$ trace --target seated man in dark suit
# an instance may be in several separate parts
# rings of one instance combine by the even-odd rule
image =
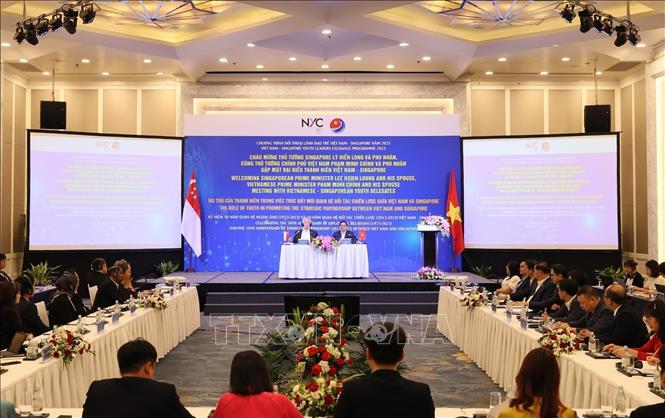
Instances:
[[[0,253],[0,282],[5,281],[10,281],[12,280],[10,276],[4,270],[6,267],[6,256],[4,253]]]
[[[514,291],[508,297],[509,300],[514,301],[522,301],[526,299],[535,291],[537,284],[535,277],[534,267],[538,263],[534,260],[525,260],[520,263],[520,273],[522,276],[522,280]]]
[[[311,219],[307,217],[302,219],[302,229],[298,230],[294,235],[292,242],[297,244],[300,239],[305,239],[310,241],[318,236],[318,234],[316,230],[311,229]]]
[[[120,371],[122,377],[95,381],[90,385],[83,408],[83,418],[147,418],[152,417],[193,418],[181,403],[177,394],[175,386],[154,380],[155,366],[157,359],[157,354],[153,345],[144,340],[138,339],[129,342],[120,347],[117,355]]]
[[[558,283],[558,294],[562,301],[562,303],[558,309],[552,314],[552,318],[560,322],[565,323],[580,321],[586,314],[581,308],[577,298],[578,286],[574,280],[570,279],[565,279]]]
[[[665,416],[665,402],[661,402],[655,404],[643,406],[637,408],[630,414],[630,418],[659,418]],[[659,359],[661,367],[660,372],[660,383],[661,387],[665,387],[665,367],[661,366],[665,364],[665,350],[660,350],[659,355]]]
[[[398,365],[404,356],[403,350],[406,342],[406,334],[402,328],[390,322],[386,322],[382,324],[375,324],[365,333],[366,355],[369,366],[372,370],[371,374],[350,380],[344,384],[344,388],[335,407],[334,418],[387,418],[391,417],[408,418],[434,418],[434,406],[428,385],[409,380],[401,376],[397,370]]]
[[[19,313],[21,320],[21,331],[37,336],[47,332],[50,328],[42,322],[38,314],[37,307],[30,300],[34,294],[34,288],[33,283],[28,276],[22,275],[15,280],[15,284],[20,285],[20,290],[19,290],[21,297],[16,307]]]
[[[125,302],[129,296],[120,292],[120,288],[122,285],[120,281],[122,276],[122,270],[118,267],[115,266],[108,269],[108,277],[99,285],[92,310],[94,312],[99,308],[103,309],[114,305],[116,302],[121,303]]]
[[[540,312],[549,307],[552,303],[552,299],[556,291],[556,286],[553,282],[549,274],[550,272],[550,268],[547,262],[540,262],[535,266],[534,271],[537,282],[536,289],[531,296],[527,299],[528,307],[536,312]]]
[[[356,244],[357,239],[353,232],[348,229],[348,225],[346,221],[343,220],[339,222],[339,230],[333,233],[333,239],[339,241],[342,239],[350,239],[352,244]]]
[[[640,347],[648,341],[648,332],[641,315],[631,306],[626,303],[627,301],[626,289],[622,285],[614,283],[606,288],[604,296],[604,300],[607,306],[614,311],[614,326],[609,341],[609,343],[619,346]]]
[[[91,287],[94,286],[99,286],[107,277],[107,270],[108,272],[107,264],[104,258],[96,258],[91,261],[91,270],[86,277],[87,281],[87,285]]]
[[[580,336],[587,338],[593,333],[597,339],[604,344],[608,344],[613,328],[614,317],[612,310],[605,305],[597,291],[594,287],[587,285],[581,288],[577,296],[581,308],[587,313],[578,321],[572,321],[567,324],[564,323],[560,325],[565,328],[575,328]]]

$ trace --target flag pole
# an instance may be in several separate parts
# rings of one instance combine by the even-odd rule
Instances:
[[[189,248],[189,266],[187,270],[187,272],[194,272],[194,270],[192,266],[192,252],[193,252],[192,248],[188,246]]]

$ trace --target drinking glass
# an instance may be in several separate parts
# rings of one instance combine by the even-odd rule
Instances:
[[[491,392],[490,395],[489,408],[491,409],[500,404],[501,402],[501,393],[499,392]]]
[[[612,405],[608,405],[602,404],[601,407],[601,415],[605,418],[611,418],[613,413],[613,407]]]
[[[32,412],[32,394],[29,390],[24,392],[19,395],[19,403],[18,407],[20,416],[23,417],[29,417]]]

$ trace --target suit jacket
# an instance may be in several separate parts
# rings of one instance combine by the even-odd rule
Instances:
[[[586,312],[581,309],[581,308],[578,300],[576,296],[571,302],[570,309],[563,302],[561,305],[559,310],[555,313],[553,317],[558,320],[562,322],[568,323],[580,321],[586,316]]]
[[[618,308],[614,320],[613,328],[609,342],[619,346],[640,347],[648,341],[648,332],[640,314],[631,306],[624,304]]]
[[[528,298],[535,289],[537,285],[535,278],[532,282],[529,277],[523,279],[515,290],[515,291],[510,294],[510,301],[522,301]]]
[[[72,296],[67,293],[58,293],[47,307],[48,311],[49,321],[51,326],[61,326],[69,323],[77,319],[79,314],[75,307],[74,303],[72,300]]]
[[[38,314],[36,306],[25,298],[21,297],[17,307],[22,322],[21,331],[33,334],[33,336],[38,336],[48,331],[49,327],[43,323]]]
[[[20,317],[16,309],[7,306],[0,309],[0,351],[8,348],[16,332],[20,332],[21,322]]]
[[[573,327],[588,329],[594,333],[597,339],[598,339],[604,344],[610,343],[609,342],[614,325],[614,318],[613,311],[601,301],[598,305],[595,311],[591,313],[587,313],[580,321],[573,321],[568,323]]]
[[[529,308],[535,311],[542,311],[551,305],[550,301],[553,297],[556,292],[556,285],[552,281],[550,277],[547,277],[538,290],[534,293],[529,302]]]
[[[294,243],[298,243],[299,238],[300,239],[302,232],[302,230],[298,230],[294,235],[292,241]],[[312,229],[310,229],[310,238],[312,239],[317,237],[318,235],[317,231]]]
[[[133,377],[118,378],[94,381],[89,388],[83,408],[83,418],[115,418],[119,417],[128,418],[193,418],[180,401],[174,385],[144,378]]]
[[[86,277],[88,286],[98,286],[107,278],[107,274],[97,271],[92,271],[88,273]]]
[[[0,282],[5,281],[12,281],[12,278],[5,272],[0,270]]]
[[[95,311],[99,308],[103,309],[113,305],[117,302],[122,303],[127,300],[128,296],[129,295],[121,295],[119,288],[122,286],[115,283],[111,278],[107,278],[99,285],[92,310]],[[127,298],[123,297],[127,296]]]
[[[357,239],[353,232],[349,230],[347,230],[345,236],[345,238],[350,238],[352,243],[356,243]],[[339,230],[334,232],[332,236],[335,240],[339,241],[341,238],[341,230],[340,232]]]
[[[428,385],[406,379],[396,371],[388,370],[377,370],[369,375],[350,380],[346,383],[335,408],[334,418],[434,418],[434,406]]]
[[[633,286],[642,288],[644,285],[644,279],[642,275],[638,272],[636,271],[633,276],[631,285]],[[628,287],[628,283],[626,280],[626,284]]]
[[[661,403],[643,406],[636,409],[630,414],[630,418],[660,418],[665,416],[665,403],[661,402]]]

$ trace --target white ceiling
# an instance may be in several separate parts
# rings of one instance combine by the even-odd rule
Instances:
[[[158,71],[165,76],[193,81],[210,79],[206,74],[211,72],[244,73],[244,77],[279,77],[281,72],[311,73],[311,77],[333,77],[338,72],[438,73],[437,79],[453,80],[488,77],[484,73],[491,70],[495,76],[536,76],[541,71],[570,77],[590,76],[595,66],[608,78],[618,78],[621,74],[606,71],[620,62],[644,62],[653,58],[653,49],[665,42],[665,1],[632,1],[632,21],[640,27],[645,48],[636,48],[628,45],[618,48],[613,45],[614,37],[606,38],[592,30],[585,34],[579,32],[579,20],[567,25],[555,12],[539,25],[518,26],[489,24],[465,27],[424,7],[448,2],[376,1],[258,1],[222,2],[221,13],[175,29],[159,29],[137,25],[121,25],[100,14],[92,24],[84,25],[79,21],[77,34],[71,35],[63,30],[40,37],[38,46],[13,42],[14,26],[21,18],[21,2],[2,1],[0,38],[11,46],[1,48],[3,63],[14,66],[30,79],[41,79],[54,65],[59,78],[99,78],[101,72],[110,72],[107,78],[155,76]],[[28,16],[35,16],[57,8],[63,2],[29,1]],[[618,1],[594,2],[598,8],[619,17],[625,15],[625,3]],[[321,34],[322,29],[331,29],[332,35]],[[83,58],[91,60],[89,64],[80,63]],[[498,62],[499,57],[508,58],[505,62]],[[571,58],[567,63],[560,60],[564,57]],[[405,41],[409,46],[398,46]]]

